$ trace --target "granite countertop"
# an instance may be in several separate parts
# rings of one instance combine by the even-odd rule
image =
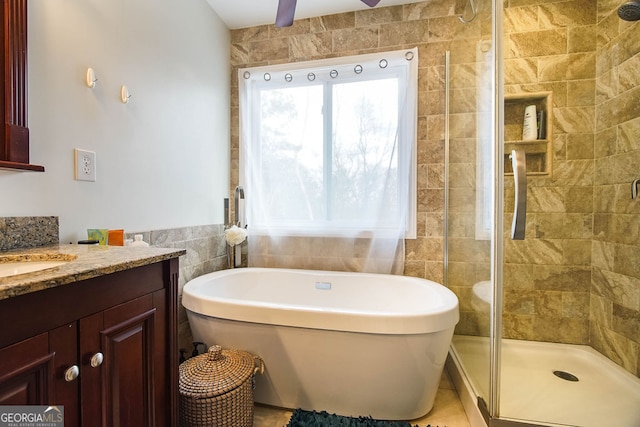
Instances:
[[[187,253],[184,249],[148,247],[131,247],[95,245],[70,245],[57,245],[7,251],[0,252],[0,262],[6,262],[26,260],[70,260],[63,265],[39,271],[4,277],[0,277],[0,300],[18,296],[54,287],[146,265],[178,257]]]

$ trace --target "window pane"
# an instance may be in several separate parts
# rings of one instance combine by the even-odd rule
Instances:
[[[291,221],[309,221],[323,218],[323,144],[322,85],[264,90],[260,92],[260,174],[261,196],[263,203],[261,215],[271,224],[278,223],[285,224]]]
[[[413,60],[403,51],[386,52],[384,56],[374,54],[238,70],[241,115],[240,182],[250,193],[246,206],[247,219],[253,230],[262,233],[313,235],[342,235],[346,233],[361,236],[376,233],[388,236],[403,233],[409,237],[415,236],[415,162],[417,62],[414,58],[418,50],[412,50]]]
[[[330,201],[332,220],[383,224],[389,221],[398,222],[397,164],[398,160],[397,142],[398,120],[398,81],[394,78],[389,79],[341,83],[333,86],[333,145]]]

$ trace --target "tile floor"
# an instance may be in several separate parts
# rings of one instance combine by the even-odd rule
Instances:
[[[457,393],[448,375],[445,370],[441,380],[433,409],[425,416],[416,420],[409,420],[412,425],[438,427],[471,427]],[[291,411],[283,409],[270,407],[261,405],[256,405],[254,413],[254,427],[282,427],[286,426],[291,415]]]

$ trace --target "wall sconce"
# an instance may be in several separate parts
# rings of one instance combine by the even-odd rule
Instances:
[[[127,104],[131,95],[126,86],[122,84],[120,94],[121,102]]]
[[[88,88],[94,88],[96,84],[97,80],[94,69],[90,67],[86,69],[86,75],[85,84],[86,84]]]

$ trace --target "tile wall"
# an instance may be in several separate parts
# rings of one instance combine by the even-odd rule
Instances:
[[[640,375],[640,265],[638,261],[638,246],[640,242],[640,203],[630,199],[630,183],[639,176],[640,144],[636,138],[640,133],[640,91],[637,70],[640,48],[640,39],[637,35],[638,24],[621,21],[616,14],[620,2],[604,1],[545,1],[532,3],[512,2],[505,10],[505,93],[553,91],[553,169],[549,176],[531,177],[529,181],[528,235],[526,240],[518,242],[505,239],[505,291],[504,324],[506,337],[591,345],[635,375]],[[506,180],[505,226],[510,225],[513,202],[513,186]]]
[[[510,338],[581,344],[589,344],[589,298],[591,271],[591,247],[593,234],[594,129],[596,38],[596,2],[552,1],[522,3],[511,2],[504,12],[505,50],[505,94],[551,91],[553,98],[551,145],[553,149],[552,169],[550,175],[528,176],[527,236],[525,240],[517,242],[505,237],[504,296],[504,333]],[[513,179],[505,175],[505,227],[510,228],[513,209]]]
[[[599,1],[598,6],[597,44],[598,54],[596,62],[594,173],[594,212],[590,317],[590,342],[592,346],[631,372],[640,375],[640,199],[631,200],[630,182],[640,177],[640,76],[638,72],[640,65],[640,23],[629,23],[618,18],[616,12],[621,3],[617,1]]]
[[[180,257],[178,334],[179,347],[187,350],[189,356],[193,348],[192,344],[193,340],[185,310],[182,304],[182,290],[185,284],[190,280],[207,273],[227,268],[227,256],[223,225],[214,224],[162,230],[155,230],[128,234],[143,234],[143,239],[152,246],[185,249],[187,253]]]

